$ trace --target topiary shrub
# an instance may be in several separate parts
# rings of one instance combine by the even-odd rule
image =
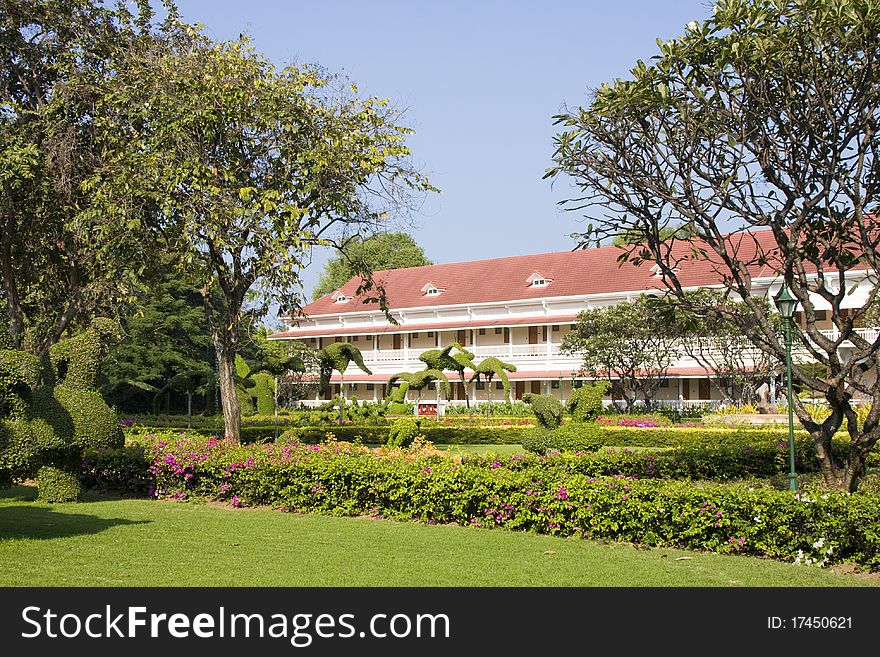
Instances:
[[[547,429],[553,429],[559,426],[562,422],[564,411],[562,404],[557,398],[549,395],[543,395],[531,393],[526,393],[523,397],[523,401],[530,404],[537,420],[540,426]]]
[[[5,416],[0,422],[0,484],[7,485],[16,480],[37,474],[39,498],[44,501],[74,501],[80,496],[79,473],[83,450],[87,448],[122,446],[123,435],[116,415],[106,404],[96,388],[99,364],[116,334],[115,324],[110,320],[96,319],[87,331],[52,346],[40,369],[37,359],[31,355],[15,351],[0,351],[0,396]],[[39,378],[44,384],[34,388]]]
[[[406,398],[410,385],[407,380],[402,380],[394,387],[389,386],[390,393],[388,399],[388,404],[385,412],[390,415],[404,415],[412,412],[412,407],[407,403]]]
[[[274,379],[272,375],[265,373],[258,373],[252,376],[255,386],[250,391],[257,415],[272,415],[275,409],[274,398]]]
[[[597,451],[603,444],[599,429],[595,424],[570,422],[554,429],[546,429],[542,427],[527,431],[520,442],[527,451],[539,454],[545,454],[551,451]]]
[[[610,384],[606,381],[599,381],[592,384],[573,389],[567,404],[567,409],[575,422],[594,422],[603,410],[603,398],[610,389]]]
[[[416,436],[420,435],[420,430],[419,423],[413,418],[401,418],[394,422],[389,432],[386,445],[389,447],[405,447],[412,443]]]
[[[54,465],[44,465],[40,467],[37,474],[38,488],[37,501],[53,503],[75,501],[80,498],[82,491],[82,486],[79,469],[76,463],[76,455],[68,455],[60,458]]]

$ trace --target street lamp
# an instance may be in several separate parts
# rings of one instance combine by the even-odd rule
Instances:
[[[795,471],[792,389],[792,361],[791,322],[799,301],[792,295],[788,285],[784,285],[775,299],[775,304],[784,320],[786,355],[787,381],[787,398],[789,421],[789,491],[797,491],[797,481]]]

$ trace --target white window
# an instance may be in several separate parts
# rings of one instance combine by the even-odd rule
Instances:
[[[336,303],[345,303],[351,300],[352,297],[344,295],[341,291],[337,290],[338,291],[334,292],[331,298]]]
[[[548,285],[552,282],[552,279],[548,278],[540,273],[535,271],[531,276],[526,279],[526,282],[532,287],[544,287]]]
[[[446,289],[440,288],[435,285],[429,281],[421,289],[422,293],[427,296],[434,296],[438,295]]]

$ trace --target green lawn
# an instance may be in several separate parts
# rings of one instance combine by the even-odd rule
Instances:
[[[374,520],[287,514],[269,510],[219,508],[178,502],[90,497],[85,503],[50,505],[34,502],[35,489],[21,486],[0,496],[0,585],[143,586],[152,585],[355,586],[545,586],[823,586],[867,584],[862,578],[769,561],[665,549],[641,550],[622,544],[607,544],[510,532]]]

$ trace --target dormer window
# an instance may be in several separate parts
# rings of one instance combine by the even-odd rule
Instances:
[[[445,290],[443,288],[439,288],[430,282],[428,282],[421,289],[422,293],[426,296],[437,296]]]
[[[653,275],[658,278],[662,277],[662,273],[660,265],[654,264],[650,269]],[[672,272],[676,274],[679,273],[680,269],[676,267],[672,268]]]
[[[344,295],[340,290],[336,290],[331,297],[334,302],[338,304],[341,303],[345,303],[351,300],[352,297]]]
[[[549,285],[553,280],[544,276],[539,272],[535,272],[525,281],[532,287],[545,287]]]

